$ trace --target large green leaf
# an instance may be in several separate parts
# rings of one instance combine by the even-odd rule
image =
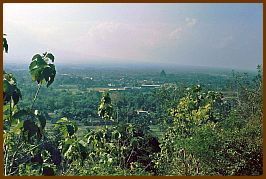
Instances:
[[[8,45],[7,40],[4,36],[3,41],[3,49],[7,54],[8,52]]]
[[[47,53],[46,57],[49,58],[53,63],[54,61],[54,55],[50,54],[52,53]]]
[[[20,133],[22,128],[23,128],[24,124],[24,121],[19,121],[16,126],[12,128],[11,132],[13,132],[17,134],[19,134]]]
[[[55,125],[55,129],[59,129],[59,130],[64,136],[65,137],[72,136],[76,133],[78,129],[77,124],[73,121],[71,121],[66,118],[62,118],[58,120]]]
[[[34,125],[30,123],[34,123],[37,127],[41,130],[39,131],[43,131],[46,125],[46,119],[42,113],[36,113],[31,110],[25,109],[21,109],[23,110],[20,110],[13,115],[13,118],[16,119],[23,120],[27,121],[27,120],[31,119],[29,123],[29,121],[25,123],[28,125],[28,124],[32,125]]]
[[[29,67],[30,71],[31,70],[38,68],[37,61],[35,60],[33,61],[32,61]]]
[[[40,59],[42,59],[42,56],[38,54],[36,54],[32,57],[32,61]]]
[[[20,91],[17,87],[12,95],[12,98],[15,106],[19,101],[19,99],[22,99],[22,96]]]
[[[41,67],[45,67],[47,64],[47,62],[42,58],[37,58],[37,60],[36,61],[38,66]],[[35,60],[34,59],[34,61],[35,61]]]
[[[13,118],[17,119],[21,119],[22,117],[27,116],[35,117],[35,115],[32,111],[24,109],[23,109],[21,110],[20,110],[15,113],[14,112]]]
[[[3,82],[3,91],[6,93],[12,93],[13,89],[9,82],[8,81],[4,79]]]
[[[75,129],[73,125],[68,125],[70,124],[66,125],[67,131],[69,135],[70,136],[71,136],[75,133]]]
[[[49,85],[51,85],[54,80],[54,79],[56,72],[54,66],[51,67],[50,65],[46,67],[45,67],[43,71],[43,76],[44,78],[47,83],[47,87],[49,87]],[[52,63],[51,65],[53,65]]]
[[[40,123],[40,126],[43,130],[45,128],[46,124],[46,120],[44,116],[40,114],[38,114],[37,117]]]
[[[11,101],[11,99],[15,106],[16,105],[22,97],[21,93],[19,89],[16,84],[16,80],[12,74],[4,73],[3,78],[3,94],[4,102],[5,104]]]
[[[45,52],[42,56],[39,54],[37,54],[33,56],[31,64],[29,66],[30,73],[32,77],[32,80],[37,82],[38,84],[47,82],[47,87],[48,87],[53,83],[56,73],[55,65],[53,64],[52,64],[54,61],[54,56],[50,53]],[[50,63],[51,60],[52,63]]]
[[[30,138],[34,136],[35,135],[37,135],[38,137],[39,129],[38,127],[33,121],[29,120],[25,120],[23,124],[23,132],[28,134],[28,142],[30,142]]]

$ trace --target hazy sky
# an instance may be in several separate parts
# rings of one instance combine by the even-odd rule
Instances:
[[[9,53],[4,55],[4,61],[12,63],[29,63],[33,54],[48,51],[53,53],[56,58],[56,63],[110,63],[114,62],[129,63],[162,63],[186,65],[193,65],[250,68],[255,68],[257,64],[262,64],[262,4],[164,4],[39,4],[4,4],[4,32],[7,36],[10,47]]]

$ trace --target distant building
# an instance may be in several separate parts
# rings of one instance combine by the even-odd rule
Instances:
[[[157,88],[161,86],[162,85],[141,85],[142,88]]]
[[[131,90],[133,88],[131,87],[124,87],[124,90]]]
[[[124,87],[122,88],[110,88],[109,91],[120,91],[133,90],[141,89],[141,87]]]
[[[93,80],[93,78],[91,77],[85,77],[82,79],[88,79]]]
[[[166,77],[166,74],[164,70],[162,70],[160,74],[160,77],[164,77],[162,78]]]
[[[126,89],[122,88],[110,88],[109,91],[124,91]]]
[[[133,87],[130,89],[141,89],[141,87]]]
[[[106,92],[106,90],[96,90],[96,91],[101,93]]]
[[[141,89],[141,87],[124,87],[124,90],[128,90]]]
[[[143,114],[149,114],[149,112],[148,111],[138,110],[137,109],[137,113],[138,115]]]
[[[114,86],[116,86],[110,83],[107,85],[111,87]]]

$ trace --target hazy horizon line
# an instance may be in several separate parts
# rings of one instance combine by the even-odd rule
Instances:
[[[139,63],[129,63],[113,62],[109,62],[103,63],[99,62],[89,63],[73,63],[69,62],[61,63],[63,62],[54,63],[60,67],[64,66],[68,66],[70,65],[74,67],[79,67],[81,66],[85,68],[92,67],[97,67],[108,68],[106,67],[115,68],[113,67],[122,68],[132,67],[137,68],[161,68],[163,71],[164,67],[166,69],[170,69],[183,67],[188,68],[198,68],[202,69],[207,68],[219,69],[230,70],[249,70],[254,71],[256,70],[256,66],[254,66],[254,68],[249,67],[251,68],[245,67],[246,68],[240,67],[236,67],[220,66],[216,66],[198,65],[194,65],[170,63],[153,63],[149,62]],[[8,65],[18,65],[27,66],[30,64],[28,63],[23,62],[21,63],[3,62],[3,66]],[[259,64],[257,65],[261,65],[263,64]]]

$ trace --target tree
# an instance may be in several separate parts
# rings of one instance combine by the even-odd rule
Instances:
[[[32,57],[32,61],[29,67],[30,73],[33,81],[36,81],[38,85],[38,88],[36,92],[35,96],[33,100],[32,107],[30,108],[33,108],[33,106],[37,97],[42,84],[47,83],[47,87],[48,87],[53,83],[56,73],[55,65],[53,64],[54,60],[54,56],[50,53],[45,52],[43,55],[37,54]]]
[[[166,76],[166,74],[164,70],[162,70],[160,74],[160,78],[161,77],[165,78]]]
[[[49,63],[49,59],[54,63],[54,56],[50,53],[44,53],[43,56],[38,54],[33,57],[32,62],[29,66],[33,81],[37,81],[39,87],[35,95],[30,109],[25,108],[21,109],[16,108],[17,104],[22,97],[20,90],[18,89],[15,77],[11,74],[4,72],[3,79],[4,104],[8,103],[11,105],[4,105],[4,121],[8,121],[9,122],[4,124],[4,141],[3,145],[4,149],[4,175],[12,175],[37,174],[40,170],[44,176],[45,175],[53,173],[53,169],[51,168],[46,156],[42,156],[42,152],[46,152],[48,150],[44,146],[45,134],[44,130],[46,123],[46,117],[42,113],[37,110],[33,110],[33,105],[38,95],[42,83],[47,82],[47,87],[52,84],[56,73],[54,64]],[[3,38],[3,49],[7,54],[8,50],[8,46],[6,38]],[[9,116],[5,114],[8,109],[9,111]],[[47,165],[42,165],[46,162]]]
[[[111,99],[109,95],[109,93],[103,93],[98,109],[98,115],[103,118],[105,122],[109,119],[110,120],[112,120],[113,107],[112,104]]]

